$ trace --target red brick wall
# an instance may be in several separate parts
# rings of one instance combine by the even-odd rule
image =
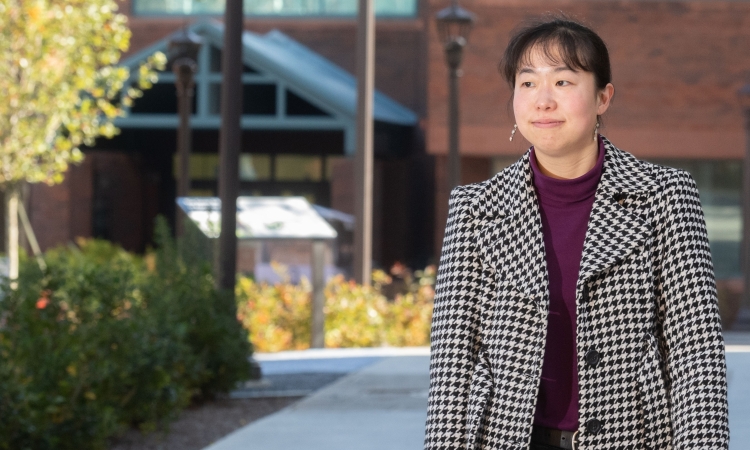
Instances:
[[[437,155],[435,162],[435,205],[434,244],[435,258],[439,257],[442,244],[448,211],[449,190],[447,185],[448,167],[448,160],[447,155]],[[493,175],[491,162],[490,158],[482,157],[462,156],[461,161],[461,184],[463,185],[482,181],[487,179]]]
[[[742,57],[750,46],[750,2],[607,1],[531,0],[525,1],[463,0],[462,5],[477,14],[478,21],[469,39],[461,82],[461,150],[467,155],[518,154],[530,144],[521,139],[507,141],[513,122],[507,111],[509,91],[497,70],[497,65],[508,39],[510,30],[527,17],[535,17],[545,12],[561,10],[592,25],[609,46],[616,92],[612,106],[605,116],[604,134],[620,147],[642,157],[740,158],[744,149],[744,137],[736,90],[750,79],[750,58]],[[446,153],[447,81],[442,49],[436,39],[429,39],[428,86],[428,151],[437,154]],[[444,1],[430,0],[431,14],[446,5]],[[430,35],[434,35],[434,24],[429,21]]]
[[[92,188],[91,184],[92,164],[91,159],[85,159],[80,165],[71,165],[64,181],[60,185],[50,186],[43,184],[35,184],[27,185],[25,191],[25,198],[27,210],[32,228],[42,250],[73,241],[78,236],[91,237],[91,202]],[[24,236],[22,240],[28,251],[31,251]]]
[[[86,157],[91,158],[94,167],[93,188],[95,192],[94,197],[94,209],[103,208],[105,212],[105,218],[104,237],[118,243],[128,250],[135,251],[143,251],[146,238],[144,226],[147,220],[144,213],[144,194],[143,177],[144,173],[137,155],[118,152],[101,151],[91,153]]]
[[[345,159],[338,159],[332,164],[332,168],[330,176],[331,194],[331,208],[353,215],[355,214],[355,177],[354,173],[355,169],[353,157]]]
[[[62,184],[51,187],[43,184],[30,185],[27,197],[29,218],[42,250],[72,241],[77,237],[91,237],[95,234],[93,213],[96,207],[106,209],[106,222],[105,237],[132,251],[143,251],[145,241],[151,237],[154,217],[156,213],[156,187],[152,185],[142,169],[137,156],[119,152],[89,152],[81,165],[71,167]]]

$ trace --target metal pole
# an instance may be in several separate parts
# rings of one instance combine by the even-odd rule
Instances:
[[[220,151],[220,164],[218,184],[221,203],[221,232],[219,238],[218,288],[234,293],[236,277],[237,240],[236,235],[236,204],[239,188],[238,174],[241,134],[240,124],[242,100],[242,86],[241,81],[242,59],[241,47],[243,24],[243,0],[227,0],[224,19],[224,44],[222,60],[221,123],[219,153]]]
[[[179,170],[180,176],[178,186],[178,197],[185,197],[189,195],[190,185],[190,180],[189,161],[192,143],[191,138],[190,118],[192,111],[192,106],[194,94],[194,74],[197,68],[195,62],[187,58],[180,58],[173,64],[173,70],[176,76],[175,82],[177,90],[178,105],[178,109],[180,120],[178,131],[178,138]],[[185,215],[178,210],[176,221],[176,234],[181,237],[184,233],[184,223]]]
[[[463,50],[465,42],[462,38],[457,38],[447,44],[445,48],[446,60],[449,70],[449,115],[448,119],[449,123],[448,188],[449,191],[461,184],[461,165],[459,149],[459,107],[458,80],[461,75],[460,68]]]
[[[11,286],[14,290],[17,285],[17,279],[19,275],[19,236],[18,209],[20,194],[20,190],[17,185],[12,184],[7,186],[5,190],[7,212],[6,210],[7,251],[9,271],[9,278],[11,281]]]
[[[449,68],[449,94],[450,98],[449,113],[449,156],[448,160],[449,164],[449,190],[461,184],[461,164],[459,152],[459,135],[458,86],[458,68]]]
[[[354,275],[357,282],[370,286],[371,280],[372,246],[372,211],[373,177],[373,104],[374,74],[374,18],[371,0],[359,0],[357,35],[357,148],[355,159],[355,172],[356,176],[355,197],[356,230],[354,238]]]
[[[743,306],[750,307],[750,85],[749,85],[740,90],[740,96],[743,101],[743,111],[745,122],[745,135],[746,139],[745,152],[742,168],[742,191],[741,195],[742,207],[742,227],[741,268],[743,275]]]
[[[324,271],[325,259],[325,250],[326,246],[324,241],[320,239],[314,239],[312,243],[311,273],[312,283],[312,312],[311,335],[311,348],[324,348],[325,344],[324,333],[324,324],[325,320],[324,309],[325,299],[324,295],[325,281]]]

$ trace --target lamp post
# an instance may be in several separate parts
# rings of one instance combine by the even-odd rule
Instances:
[[[194,75],[197,70],[197,56],[202,44],[202,39],[194,33],[186,29],[182,29],[173,35],[169,42],[169,52],[175,79],[178,100],[179,126],[177,134],[177,145],[179,157],[179,180],[177,192],[178,197],[184,197],[189,194],[190,184],[189,159],[191,148],[191,135],[190,120],[194,95]],[[176,235],[181,236],[184,232],[184,216],[178,213],[176,220]]]
[[[355,169],[356,170],[355,201],[356,230],[354,236],[354,279],[364,285],[371,285],[372,235],[373,179],[374,152],[373,147],[373,122],[375,31],[373,0],[359,0],[357,31],[357,117]]]
[[[236,280],[237,241],[236,232],[237,198],[239,190],[239,162],[242,134],[241,122],[243,98],[242,81],[242,41],[244,17],[242,0],[227,0],[224,15],[224,33],[222,57],[221,114],[221,126],[219,136],[219,153],[220,163],[218,185],[218,191],[221,202],[221,230],[219,238],[217,258],[217,287],[233,296]]]
[[[743,275],[743,306],[750,306],[750,85],[746,85],[738,90],[738,95],[744,118],[744,126],[746,138],[745,153],[743,160],[742,173],[742,191],[741,195],[742,207],[742,236],[741,259],[741,267]]]
[[[453,0],[452,5],[440,11],[436,15],[437,28],[440,39],[444,46],[446,61],[449,71],[449,156],[448,160],[449,170],[448,183],[449,191],[460,184],[459,127],[458,79],[461,75],[460,67],[464,48],[475,19],[473,14],[457,5],[457,0]]]

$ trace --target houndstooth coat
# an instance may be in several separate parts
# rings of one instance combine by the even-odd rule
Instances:
[[[642,162],[604,139],[606,155],[585,239],[576,290],[579,403],[578,450],[643,449],[727,449],[729,437],[725,355],[718,310],[714,274],[702,209],[694,179],[685,171]],[[545,346],[549,297],[542,226],[527,151],[520,160],[485,182],[456,187],[451,193],[448,219],[438,274],[431,332],[430,384],[424,449],[527,450],[529,443]]]

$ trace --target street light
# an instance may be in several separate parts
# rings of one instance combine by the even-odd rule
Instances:
[[[750,85],[746,85],[738,90],[738,96],[744,117],[744,126],[746,138],[745,155],[743,159],[742,176],[742,229],[741,266],[743,274],[743,306],[750,306]]]
[[[458,6],[456,0],[450,6],[440,11],[436,15],[437,28],[440,39],[444,46],[446,60],[449,70],[449,173],[448,181],[449,190],[460,184],[460,158],[458,146],[459,142],[458,78],[461,74],[460,69],[464,48],[468,40],[468,36],[475,21],[474,14]]]
[[[197,58],[202,42],[201,37],[187,29],[181,29],[169,39],[168,50],[173,71],[175,75],[175,83],[177,91],[178,109],[180,120],[177,136],[177,145],[179,157],[179,180],[177,192],[178,197],[185,197],[189,195],[190,183],[189,160],[191,149],[191,133],[190,122],[194,93],[194,75],[197,70]],[[181,236],[184,232],[184,218],[179,212],[176,218],[176,235]]]

